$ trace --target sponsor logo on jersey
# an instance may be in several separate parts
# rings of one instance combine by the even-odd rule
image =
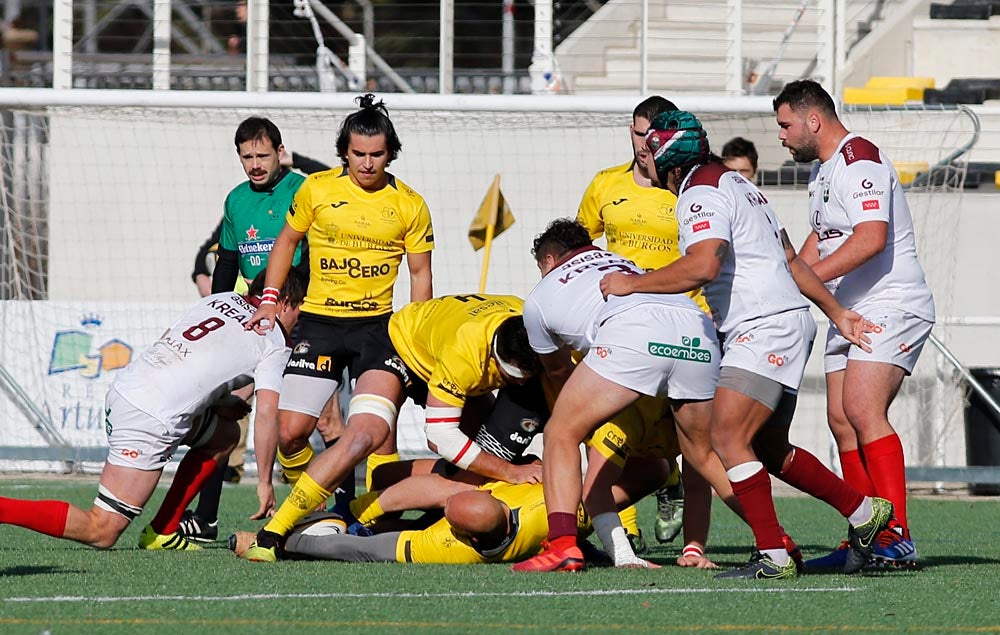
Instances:
[[[348,201],[344,201],[342,200],[335,203],[330,204],[331,208],[336,209],[344,205],[348,204]]]
[[[595,349],[596,354],[599,358],[604,359],[611,355],[612,351],[610,348],[597,346]]]
[[[320,271],[330,271],[340,274],[344,274],[355,279],[365,279],[376,278],[388,275],[392,272],[392,268],[390,264],[384,263],[373,265],[363,265],[359,258],[319,258]]]
[[[246,231],[246,236],[248,241],[256,241],[259,231],[252,224]]]
[[[780,356],[773,354],[769,354],[767,357],[767,362],[772,365],[779,367],[783,366],[787,360],[787,356]]]
[[[268,239],[250,242],[242,242],[238,244],[238,251],[241,256],[260,254],[267,254],[271,252],[274,243],[274,239]]]
[[[106,407],[105,416],[105,427],[106,435],[109,436],[113,433],[113,426],[110,420],[111,409]]]
[[[316,370],[315,364],[305,359],[296,359],[294,360],[290,360],[285,367],[290,368]]]
[[[370,299],[356,300],[338,300],[334,298],[327,297],[324,303],[325,306],[332,307],[345,308],[357,311],[369,311],[376,310],[380,307],[378,303]]]
[[[331,357],[322,355],[317,357],[316,368],[318,371],[327,372],[333,372],[333,362]]]
[[[612,201],[612,205],[616,206],[620,205],[620,204],[628,201],[628,198],[621,198],[614,201]]]
[[[139,450],[131,449],[122,449],[120,452],[121,456],[128,458],[135,459],[139,457],[143,453]]]
[[[712,360],[712,352],[708,349],[704,348],[700,348],[701,341],[699,337],[694,337],[682,336],[681,346],[671,344],[652,342],[648,342],[648,351],[651,355],[701,363],[710,363]]]
[[[710,219],[716,215],[714,211],[710,210],[705,211],[701,211],[701,206],[698,206],[698,211],[687,216],[684,220],[683,225],[686,226],[697,221]]]
[[[520,422],[520,426],[522,430],[528,433],[534,433],[540,427],[540,423],[537,419],[529,418],[522,418]]]
[[[464,401],[466,397],[465,391],[455,383],[447,379],[443,379],[438,383],[437,387],[445,392],[454,396]]]
[[[306,354],[310,350],[311,344],[308,340],[303,340],[295,346],[293,350],[293,354]]]
[[[702,210],[702,206],[698,203],[692,203],[691,207],[689,209],[690,213],[695,214],[696,214]]]
[[[407,368],[399,356],[393,356],[384,360],[384,365],[395,370],[402,380],[405,386],[410,386],[412,382]]]
[[[736,344],[747,343],[754,341],[754,335],[751,333],[747,333],[741,335],[736,338],[735,342]]]
[[[869,180],[867,179],[863,179],[861,183],[861,188],[864,189],[870,189],[873,187],[873,183]]]
[[[861,183],[861,191],[857,191],[852,194],[852,198],[855,200],[860,199],[869,199],[875,197],[879,197],[884,195],[886,191],[876,188],[868,179],[864,179]]]
[[[862,201],[862,211],[880,210],[880,204],[877,199],[871,199]]]
[[[396,218],[396,209],[389,207],[384,207],[381,211],[381,216],[384,222],[393,222]]]
[[[710,227],[710,221],[702,221],[695,223],[692,227],[692,231],[697,232],[711,228]]]
[[[530,443],[532,437],[524,436],[520,435],[516,430],[509,435],[509,440],[522,445],[526,445]]]
[[[899,349],[903,354],[911,352],[911,348],[908,344],[904,343],[900,343],[899,345]]]

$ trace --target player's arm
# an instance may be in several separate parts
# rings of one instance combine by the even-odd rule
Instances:
[[[817,261],[812,267],[819,279],[825,282],[838,278],[856,269],[885,249],[888,235],[888,223],[876,220],[861,223],[853,227],[853,232],[842,245],[825,258]]]
[[[406,259],[410,280],[410,302],[425,301],[433,298],[432,279],[431,251],[417,253],[406,253]]]
[[[209,237],[199,248],[196,257],[192,274],[192,280],[196,285],[201,297],[205,297],[211,293],[212,281],[212,273],[209,271],[207,262],[212,250],[213,246],[217,246],[221,231],[221,219]]]
[[[792,276],[801,293],[820,308],[828,316],[847,339],[867,352],[871,350],[868,345],[870,338],[864,334],[867,327],[864,318],[860,315],[843,307],[826,287],[811,267],[798,257],[788,238],[786,231],[782,229],[780,233],[781,240]]]
[[[329,170],[330,166],[310,157],[294,152],[289,152],[290,156],[289,166],[306,174],[312,174],[318,172]]]
[[[220,226],[219,242],[217,251],[218,259],[212,282],[212,293],[232,292],[235,287],[239,273],[239,264],[238,241],[232,219],[230,197],[227,198],[224,204],[224,211]]]
[[[259,504],[258,510],[249,519],[262,519],[273,515],[276,503],[272,479],[272,475],[278,442],[278,425],[277,416],[279,393],[273,390],[257,390],[256,395],[256,414],[254,420],[254,444],[258,477],[257,493]]]
[[[581,200],[578,210],[576,220],[586,228],[592,240],[600,236],[604,233],[604,222],[600,211],[599,190],[599,179],[596,175],[588,186]]]
[[[685,255],[665,267],[639,275],[617,272],[606,275],[599,284],[605,300],[610,295],[625,296],[635,293],[684,293],[700,288],[717,277],[730,248],[729,241],[711,237],[689,246]]]
[[[815,265],[820,259],[818,247],[818,235],[816,231],[811,231],[802,245],[799,250],[798,255],[800,259],[815,270]]]
[[[265,276],[265,288],[281,289],[291,267],[296,247],[306,234],[296,230],[286,223],[277,237],[269,255]],[[276,321],[277,305],[269,303],[261,303],[256,311],[244,328],[262,333],[267,330],[273,329]],[[262,320],[267,320],[267,324],[261,324]]]
[[[549,353],[539,354],[539,358],[554,394],[558,395],[562,388],[568,380],[575,367],[571,355],[571,350],[564,346],[553,352]]]

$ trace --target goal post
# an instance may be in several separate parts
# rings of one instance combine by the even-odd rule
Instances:
[[[15,448],[64,448],[64,460],[76,460],[80,448],[104,448],[103,397],[114,375],[198,297],[190,278],[196,251],[218,221],[227,192],[245,179],[232,140],[237,124],[251,114],[269,117],[279,126],[285,147],[333,165],[339,164],[333,144],[342,118],[357,108],[352,94],[4,89],[0,91],[0,318],[5,326],[0,337],[0,366],[11,381],[1,383],[0,416],[6,422],[0,457],[18,469],[62,469],[62,463],[24,463]],[[382,94],[404,148],[389,170],[425,197],[435,224],[434,283],[436,295],[478,290],[482,254],[470,248],[465,232],[496,173],[501,175],[503,193],[518,221],[494,243],[486,291],[526,296],[539,277],[529,252],[532,238],[554,217],[573,216],[588,182],[599,169],[628,161],[631,154],[628,129],[637,96],[523,96]],[[955,433],[963,396],[961,384],[928,346],[898,405],[908,460],[920,465],[964,465],[962,435]],[[935,165],[949,148],[960,148],[970,127],[961,111],[925,110],[890,113],[874,111],[845,113],[850,128],[879,144],[893,160]],[[726,98],[677,95],[674,103],[702,117],[714,149],[738,134],[756,142],[764,168],[777,168],[789,155],[780,146],[769,97]],[[957,228],[941,220],[941,209],[958,209],[962,195],[954,180],[931,181],[910,195],[922,257],[943,318],[947,314]],[[821,370],[810,369],[795,425],[804,446],[831,458],[824,414]],[[796,242],[808,231],[804,192],[792,188],[763,188]],[[397,305],[408,297],[405,272],[396,290]],[[964,175],[963,157],[948,162],[958,179]],[[407,409],[406,430],[415,427],[420,414]],[[406,441],[421,449],[419,433]],[[946,327],[934,331],[947,344]]]

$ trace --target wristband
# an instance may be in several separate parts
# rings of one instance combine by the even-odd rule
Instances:
[[[279,296],[279,290],[273,287],[266,287],[263,292],[261,296],[261,304],[277,304]]]
[[[704,553],[703,549],[695,543],[690,543],[684,547],[682,553],[683,557],[703,557]]]

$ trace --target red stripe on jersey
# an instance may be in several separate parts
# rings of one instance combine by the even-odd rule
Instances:
[[[472,445],[473,442],[470,438],[463,447],[461,451],[457,454],[455,459],[451,462],[457,464]]]

